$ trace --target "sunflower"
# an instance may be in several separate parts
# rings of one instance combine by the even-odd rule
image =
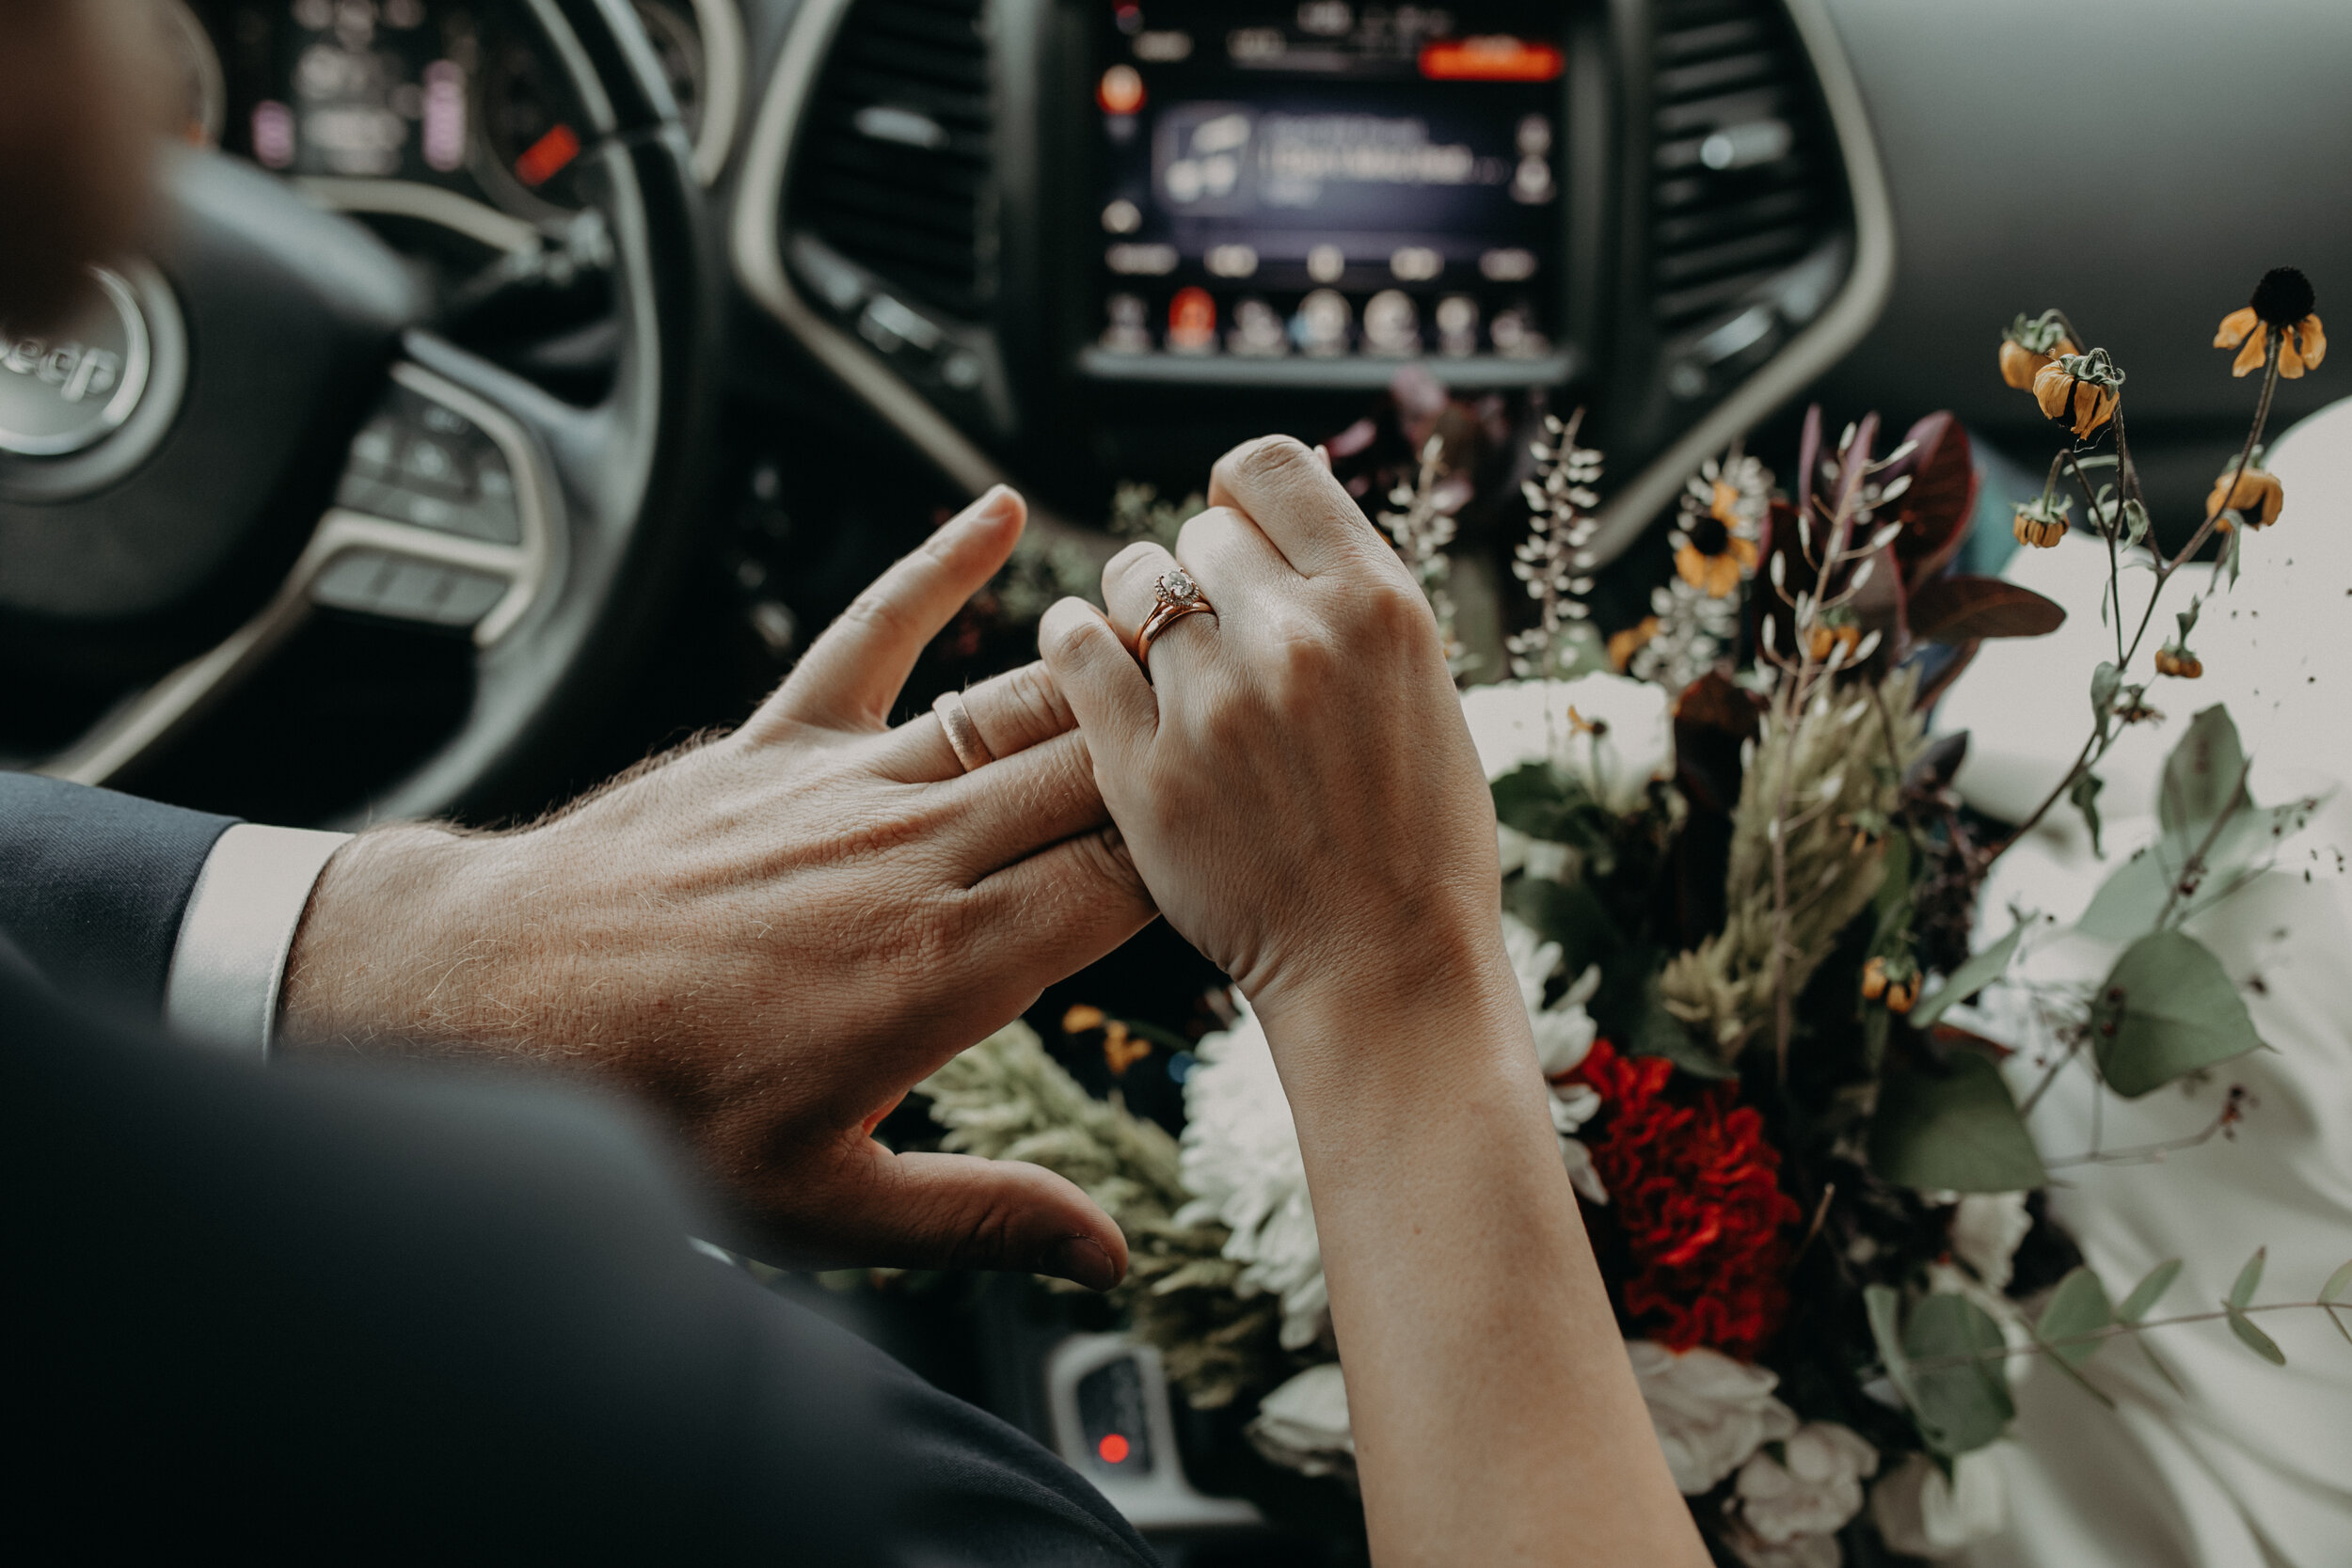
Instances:
[[[2248,305],[2227,315],[2220,324],[2213,346],[2240,349],[2232,368],[2233,375],[2241,377],[2265,364],[2271,331],[2279,333],[2279,372],[2283,378],[2296,379],[2323,361],[2327,345],[2321,320],[2313,311],[2315,293],[2307,277],[2296,268],[2274,268],[2263,277]]]
[[[1744,576],[1754,570],[1759,555],[1755,542],[1740,536],[1710,512],[1689,521],[1674,558],[1679,577],[1692,587],[1713,598],[1727,598],[1736,594]]]

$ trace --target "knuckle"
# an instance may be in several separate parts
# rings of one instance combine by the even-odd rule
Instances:
[[[1104,569],[1102,582],[1106,598],[1117,594],[1124,585],[1148,574],[1157,576],[1162,552],[1159,546],[1148,542],[1138,541],[1124,547],[1107,562]]]
[[[1303,467],[1314,464],[1311,453],[1305,445],[1292,437],[1278,435],[1259,437],[1236,447],[1224,461],[1232,465],[1232,471],[1242,478],[1263,483],[1280,483],[1299,474]]]
[[[1009,729],[1026,737],[1057,734],[1074,726],[1074,717],[1058,684],[1042,665],[1031,664],[1013,673],[1005,682],[1001,695],[1010,722]]]

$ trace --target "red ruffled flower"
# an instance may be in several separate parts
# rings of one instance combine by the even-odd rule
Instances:
[[[1632,1274],[1620,1284],[1624,1309],[1656,1339],[1677,1353],[1703,1344],[1741,1359],[1753,1359],[1782,1324],[1788,1307],[1788,1274],[1792,1261],[1788,1231],[1803,1216],[1795,1201],[1778,1186],[1779,1153],[1765,1140],[1758,1112],[1738,1104],[1737,1085],[1727,1082],[1668,1091],[1674,1066],[1661,1057],[1624,1058],[1605,1040],[1597,1040],[1572,1075],[1591,1085],[1605,1101],[1604,1120],[1584,1137],[1631,1254]]]

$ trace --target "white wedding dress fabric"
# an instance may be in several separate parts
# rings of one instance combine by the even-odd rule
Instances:
[[[2239,984],[2265,1049],[2132,1101],[2100,1089],[2079,1062],[2061,1073],[2028,1122],[2053,1175],[2052,1209],[2116,1299],[2169,1257],[2185,1265],[2152,1318],[2216,1310],[2251,1252],[2268,1248],[2257,1302],[2308,1301],[2352,1253],[2352,399],[2308,418],[2277,442],[2269,464],[2286,492],[2280,523],[2246,540],[2243,576],[2233,591],[2213,590],[2190,643],[2206,669],[2201,680],[2155,679],[2148,695],[2164,721],[2128,730],[2100,767],[2106,858],[2095,859],[2079,814],[2065,803],[1997,864],[1979,911],[1979,945],[2008,931],[2011,903],[2045,916],[2010,981],[1953,1018],[2018,1049],[2005,1068],[2022,1100],[2053,1050],[2027,987],[2099,980],[2121,948],[2071,929],[2102,880],[2155,832],[2154,798],[2162,763],[2197,711],[2226,703],[2252,763],[2249,787],[2257,805],[2328,794],[2309,828],[2280,847],[2271,871],[2188,925]],[[2129,1340],[2111,1341],[2084,1370],[2116,1402],[2110,1411],[2036,1355],[2013,1368],[2019,1418],[1994,1451],[2010,1502],[2006,1528],[1961,1554],[1970,1568],[2320,1568],[2352,1566],[2352,1347],[2316,1309],[2256,1317],[2288,1357],[2283,1369],[2261,1361],[2218,1321],[2157,1329],[2144,1337],[2185,1392],[2175,1393]],[[2070,765],[2089,730],[2089,673],[2116,647],[2099,609],[2108,569],[2105,546],[2077,531],[2056,549],[2020,551],[2006,575],[2066,606],[2068,623],[2048,639],[1989,642],[1938,713],[1937,728],[1972,734],[1958,786],[1972,805],[2020,821]],[[2074,1163],[2094,1148],[2111,1153],[2189,1136],[2213,1123],[2233,1084],[2252,1097],[2236,1134],[2137,1164]],[[2176,577],[2136,666],[2174,631],[2171,614],[2211,580],[2201,565]],[[2153,574],[2125,572],[2126,629],[2136,624]]]

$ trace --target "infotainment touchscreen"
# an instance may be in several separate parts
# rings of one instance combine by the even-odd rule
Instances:
[[[1100,142],[1100,309],[1091,360],[1168,356],[1200,358],[1549,358],[1561,289],[1561,119],[1565,57],[1557,5],[1387,6],[1317,0],[1290,5],[1104,0],[1092,86]]]

